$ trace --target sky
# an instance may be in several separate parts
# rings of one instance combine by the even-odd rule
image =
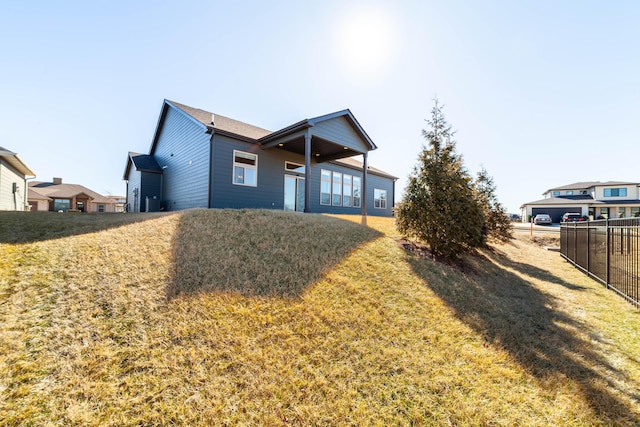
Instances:
[[[256,1],[18,1],[0,0],[0,146],[16,152],[42,182],[61,176],[63,182],[81,184],[104,195],[125,195],[123,176],[129,151],[148,153],[164,98],[275,131],[305,118],[311,118],[349,108],[379,149],[369,154],[369,164],[397,176],[396,191],[400,195],[425,143],[422,134],[436,97],[455,133],[456,148],[471,176],[484,167],[497,185],[496,196],[509,212],[519,213],[521,204],[540,199],[547,189],[582,181],[640,181],[640,0],[592,1],[512,0],[382,1],[335,0]]]

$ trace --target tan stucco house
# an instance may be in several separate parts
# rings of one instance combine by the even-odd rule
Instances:
[[[29,190],[28,199],[31,211],[59,211],[66,212],[70,211],[85,212],[116,212],[116,207],[118,203],[115,199],[109,198],[78,184],[67,184],[63,183],[61,178],[53,178],[53,182],[43,182],[35,181],[29,183]]]

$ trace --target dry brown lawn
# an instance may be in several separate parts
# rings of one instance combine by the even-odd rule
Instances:
[[[391,219],[369,217],[369,228],[359,225],[360,217],[336,217],[265,211],[195,210],[155,215],[38,215],[30,226],[31,214],[0,214],[0,425],[74,426],[201,425],[426,425],[581,426],[640,425],[639,313],[632,306],[525,237],[465,258],[463,265],[449,266],[403,251]]]

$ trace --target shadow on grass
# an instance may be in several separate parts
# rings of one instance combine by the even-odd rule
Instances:
[[[156,218],[160,215],[165,215],[169,213],[68,213],[46,212],[0,212],[0,243],[30,243],[95,232]]]
[[[512,261],[498,252],[487,252],[465,258],[465,266],[461,269],[438,263],[423,257],[407,254],[407,261],[428,286],[454,310],[456,316],[484,337],[487,342],[505,350],[521,365],[544,384],[551,384],[555,381],[573,381],[583,398],[598,416],[600,421],[608,425],[639,425],[640,415],[637,411],[615,394],[620,393],[640,403],[640,395],[618,385],[628,380],[626,376],[608,363],[589,341],[583,339],[570,331],[575,329],[584,330],[584,324],[554,309],[555,298],[534,287],[529,280],[514,273],[515,271],[527,277],[543,280],[572,289],[582,289],[532,265]]]
[[[306,287],[318,281],[327,271],[340,262],[359,246],[382,235],[380,232],[353,222],[328,216],[268,210],[192,210],[181,216],[173,245],[173,277],[167,289],[168,298],[184,294],[193,294],[203,292],[235,292],[245,296],[299,297]]]
[[[517,271],[532,278],[559,285],[572,290],[586,290],[587,288],[566,281],[551,273],[546,270],[542,269],[530,264],[516,262],[498,251],[492,251],[491,254],[493,260],[503,266]]]

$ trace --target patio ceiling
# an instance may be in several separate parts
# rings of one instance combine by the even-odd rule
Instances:
[[[319,163],[344,158],[355,156],[363,153],[342,145],[316,136],[312,136],[311,145],[312,148],[311,157]],[[281,149],[305,156],[305,137],[302,135],[271,146],[277,149]]]

